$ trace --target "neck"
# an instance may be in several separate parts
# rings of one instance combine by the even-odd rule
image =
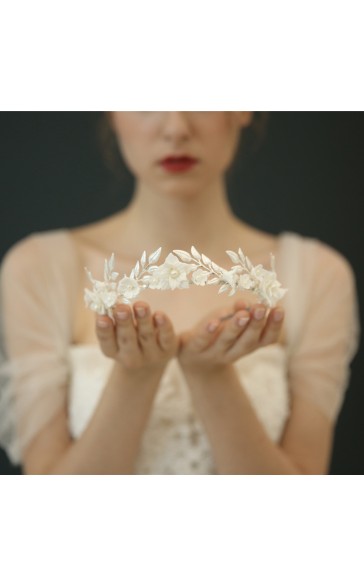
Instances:
[[[165,252],[175,249],[189,250],[192,245],[206,254],[214,258],[222,255],[226,249],[234,246],[237,240],[238,230],[240,241],[243,223],[235,217],[229,205],[224,183],[218,182],[210,185],[203,193],[184,196],[160,194],[155,193],[144,186],[137,186],[130,205],[121,214],[120,227],[123,234],[123,240],[127,241],[129,250],[132,255],[139,255],[140,251],[146,249],[149,253],[162,245]]]

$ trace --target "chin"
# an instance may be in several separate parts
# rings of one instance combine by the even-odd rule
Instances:
[[[163,192],[166,197],[183,200],[195,199],[199,197],[200,190],[191,187],[190,189],[182,186],[169,189],[165,189]]]
[[[198,198],[200,194],[207,190],[207,185],[202,184],[194,180],[189,180],[177,181],[175,180],[164,183],[165,184],[161,186],[161,190],[166,197],[172,198],[185,199],[189,199]]]

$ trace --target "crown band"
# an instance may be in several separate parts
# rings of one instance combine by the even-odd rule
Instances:
[[[85,267],[87,275],[93,286],[92,290],[85,288],[84,294],[85,305],[97,313],[113,318],[113,308],[120,303],[125,303],[129,304],[138,297],[141,291],[146,288],[164,290],[184,289],[194,285],[200,286],[213,285],[220,285],[218,293],[222,293],[230,289],[229,296],[234,295],[238,291],[249,291],[259,296],[261,302],[270,307],[274,307],[279,300],[283,298],[287,291],[276,278],[274,255],[270,253],[271,263],[271,270],[265,269],[261,264],[254,266],[239,247],[238,252],[227,250],[226,252],[234,264],[229,271],[224,269],[215,263],[205,255],[200,253],[192,245],[191,253],[181,250],[175,250],[167,256],[162,264],[157,265],[161,252],[161,247],[147,257],[145,250],[128,277],[125,273],[118,281],[119,273],[114,271],[115,261],[114,253],[104,263],[104,281],[100,281],[93,278],[89,270]]]

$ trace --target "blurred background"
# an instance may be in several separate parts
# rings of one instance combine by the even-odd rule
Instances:
[[[364,233],[362,207],[364,199],[364,112],[273,112],[269,114],[265,135],[258,149],[248,146],[241,152],[228,179],[228,186],[232,206],[237,215],[258,228],[276,234],[282,231],[293,231],[322,240],[345,255],[355,270],[361,311],[364,288],[363,275]],[[114,176],[102,156],[99,137],[100,112],[0,112],[0,215],[1,219],[0,252],[1,258],[12,244],[35,231],[77,226],[100,219],[112,214],[127,204],[133,189],[133,179],[124,167],[118,177]],[[364,376],[363,353],[361,347],[352,365],[351,381],[337,425],[330,474],[364,474]],[[0,474],[20,474],[22,469],[10,465],[4,453],[0,451]]]

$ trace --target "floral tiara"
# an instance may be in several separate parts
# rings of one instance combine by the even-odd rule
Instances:
[[[104,267],[104,281],[99,281],[93,278],[89,270],[85,267],[87,275],[93,286],[92,291],[85,288],[84,300],[87,307],[101,315],[107,315],[113,319],[113,307],[119,303],[128,303],[137,298],[141,291],[146,288],[164,290],[185,289],[192,285],[202,286],[209,285],[220,285],[218,293],[222,293],[230,289],[229,296],[234,295],[238,291],[249,291],[258,295],[263,303],[269,307],[274,307],[287,291],[276,278],[274,257],[271,252],[271,270],[266,269],[260,264],[254,267],[249,259],[245,256],[240,247],[237,253],[229,250],[226,252],[234,264],[230,270],[223,269],[206,256],[200,253],[192,245],[190,253],[180,250],[173,250],[160,265],[155,264],[159,260],[162,248],[159,248],[147,257],[145,250],[128,277],[125,273],[118,281],[119,273],[114,271],[115,257],[113,252],[109,260],[105,260]]]

